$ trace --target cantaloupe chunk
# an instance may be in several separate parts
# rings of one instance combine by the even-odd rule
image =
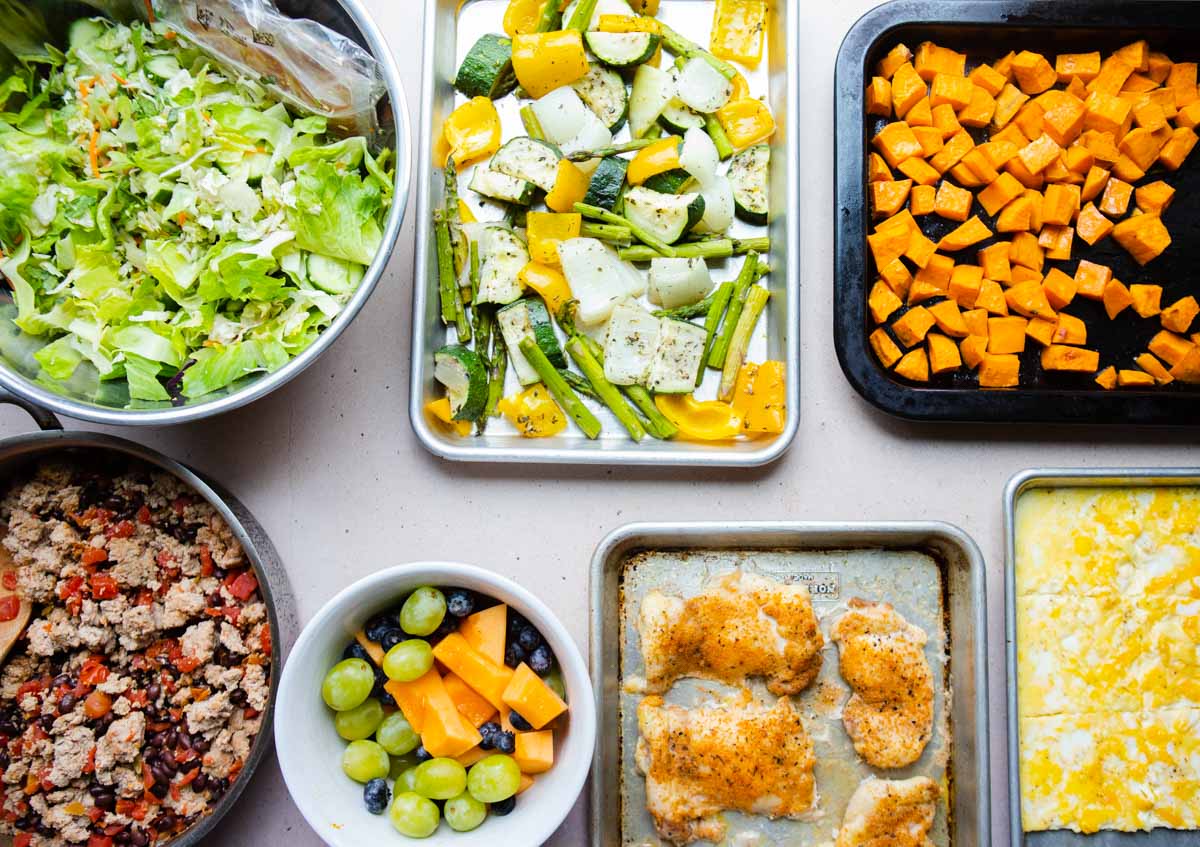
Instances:
[[[513,676],[513,671],[502,664],[497,664],[472,647],[460,633],[450,633],[433,650],[434,657],[497,709],[501,709],[505,702],[502,697]]]
[[[377,667],[382,667],[382,665],[385,653],[380,644],[370,641],[363,630],[359,630],[355,635],[355,638],[358,643],[369,655],[371,659]]]
[[[454,673],[449,673],[444,677],[443,681],[449,695],[464,719],[477,728],[489,720],[497,713],[497,709],[483,697],[476,692]]]
[[[467,616],[460,624],[458,631],[474,649],[498,665],[503,665],[506,645],[507,619],[507,605],[499,604]]]
[[[538,774],[546,772],[553,766],[554,758],[553,734],[551,730],[518,733],[515,738],[515,750],[513,757],[523,773]]]
[[[485,750],[480,746],[477,745],[464,753],[454,757],[464,768],[469,768],[476,763],[494,752],[494,751]]]
[[[516,793],[520,795],[534,785],[535,781],[533,776],[523,773],[521,775],[520,785]]]
[[[385,690],[393,697],[404,716],[419,735],[422,731],[427,693],[435,687],[443,687],[441,678],[436,669],[431,668],[425,675],[411,682],[403,682],[391,680],[385,684]]]
[[[567,710],[567,704],[537,676],[525,663],[521,663],[515,671],[502,695],[503,702],[527,720],[536,730],[540,730],[548,723]]]
[[[453,757],[463,754],[479,744],[482,739],[478,730],[463,719],[445,686],[440,676],[435,683],[430,683],[425,695],[425,706],[422,721],[421,739],[426,751],[435,757]]]

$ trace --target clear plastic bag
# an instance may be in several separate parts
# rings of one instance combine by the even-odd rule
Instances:
[[[326,117],[332,129],[374,139],[378,131],[376,104],[387,91],[382,69],[374,57],[352,40],[314,21],[282,15],[272,0],[152,0],[156,19],[172,25],[179,34],[243,73],[264,82],[279,98],[303,111]]]

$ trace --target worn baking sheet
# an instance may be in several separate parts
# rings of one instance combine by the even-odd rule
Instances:
[[[834,324],[836,349],[845,376],[862,396],[884,412],[915,420],[991,422],[1052,422],[1194,426],[1200,419],[1200,387],[1177,382],[1148,391],[1105,391],[1093,382],[1093,375],[1043,371],[1036,356],[1023,355],[1020,389],[1008,391],[979,390],[975,376],[964,371],[934,377],[928,384],[911,383],[882,368],[867,342],[872,325],[866,308],[867,292],[877,276],[866,240],[871,225],[866,172],[869,140],[882,122],[865,116],[864,91],[878,59],[899,42],[914,48],[927,39],[967,53],[969,62],[992,61],[1012,51],[1033,50],[1052,56],[1063,52],[1111,51],[1141,38],[1180,61],[1196,61],[1200,39],[1200,4],[1181,2],[1122,2],[1118,0],[894,0],[870,11],[851,28],[838,54],[834,113],[836,126]],[[1147,179],[1164,179],[1177,189],[1176,200],[1162,216],[1174,239],[1170,249],[1143,269],[1111,238],[1090,248],[1078,241],[1072,261],[1058,264],[1070,275],[1081,257],[1112,266],[1115,276],[1127,284],[1154,283],[1164,286],[1164,305],[1190,294],[1200,295],[1200,279],[1195,270],[1200,259],[1200,159],[1193,157],[1174,174],[1156,167]],[[1087,323],[1089,347],[1100,351],[1102,364],[1128,369],[1160,326],[1129,311],[1110,321],[1101,303],[1076,299],[1069,311]],[[956,225],[929,217],[921,224],[935,240]],[[993,220],[976,207],[988,224]]]
[[[675,525],[637,525],[617,531],[602,545],[593,564],[592,668],[600,705],[600,743],[593,772],[593,846],[660,845],[644,803],[644,781],[632,759],[637,737],[636,707],[641,695],[625,692],[621,683],[642,672],[636,618],[642,597],[652,588],[681,596],[694,596],[710,578],[741,568],[783,581],[803,581],[809,586],[826,641],[820,678],[796,699],[815,747],[818,803],[806,820],[769,822],[732,813],[724,816],[730,827],[724,843],[735,844],[739,832],[763,845],[818,845],[832,842],[851,792],[872,771],[856,756],[842,727],[840,709],[849,693],[838,673],[836,648],[828,639],[831,624],[853,596],[886,600],[930,635],[926,655],[935,672],[935,733],[920,760],[909,768],[876,774],[894,777],[929,775],[946,788],[931,835],[938,847],[989,844],[985,691],[982,563],[974,544],[957,530],[940,524],[742,524],[734,525],[681,524]],[[671,704],[696,705],[732,690],[715,682],[682,680],[665,697]],[[758,700],[769,703],[774,699],[756,682],[751,689]]]
[[[574,426],[551,438],[525,439],[503,417],[490,420],[485,436],[458,437],[429,422],[423,407],[442,393],[433,376],[433,353],[455,336],[453,329],[442,326],[436,289],[436,258],[432,229],[432,209],[443,201],[442,172],[432,166],[432,146],[447,114],[464,99],[451,85],[459,61],[481,34],[500,31],[507,0],[426,0],[424,78],[419,158],[410,420],[419,439],[432,453],[457,461],[526,462],[601,464],[755,466],[777,459],[793,440],[799,423],[799,234],[798,143],[793,120],[798,111],[796,63],[786,61],[786,45],[796,43],[796,12],[783,0],[771,0],[771,22],[764,45],[764,59],[755,70],[742,69],[753,92],[765,94],[779,128],[772,141],[771,174],[772,222],[767,228],[736,221],[729,232],[735,237],[770,234],[772,273],[761,282],[773,292],[749,350],[749,360],[779,359],[787,362],[787,420],[784,432],[775,437],[724,443],[644,440],[635,444],[607,409],[589,398],[582,398],[604,424],[600,439],[591,442]],[[710,0],[663,0],[658,17],[689,38],[707,44],[714,3]],[[485,205],[466,188],[472,171],[460,173],[461,193],[481,220],[503,217],[499,206]],[[515,97],[497,102],[506,138],[523,132]],[[715,280],[734,279],[742,257],[709,264]],[[719,372],[710,370],[696,396],[702,400],[715,398]],[[506,394],[519,387],[510,367]],[[626,127],[616,138],[629,136]]]
[[[1193,847],[1200,842],[1200,832],[1162,829],[1130,833],[1110,831],[1087,834],[1058,830],[1029,833],[1023,831],[1021,808],[1019,710],[1017,633],[1016,628],[1016,577],[1015,566],[1016,532],[1015,517],[1017,500],[1026,492],[1039,488],[1200,486],[1200,468],[1156,468],[1032,469],[1016,475],[1007,485],[1005,496],[1006,555],[1005,590],[1008,696],[1008,764],[1010,839],[1011,847]]]

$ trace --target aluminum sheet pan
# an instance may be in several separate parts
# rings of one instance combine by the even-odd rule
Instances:
[[[799,219],[798,64],[786,60],[788,45],[798,43],[796,7],[782,0],[771,0],[771,22],[764,48],[764,58],[757,69],[744,72],[753,92],[764,93],[779,127],[772,141],[771,174],[772,224],[756,228],[736,220],[730,231],[737,237],[767,233],[772,237],[771,273],[763,282],[773,293],[750,348],[750,360],[777,359],[787,362],[787,419],[784,431],[776,437],[723,443],[645,440],[635,444],[607,409],[587,398],[582,398],[604,424],[601,438],[590,442],[573,424],[561,434],[545,439],[525,439],[501,417],[490,421],[485,436],[460,438],[430,422],[423,407],[442,393],[433,376],[433,354],[455,334],[442,325],[436,291],[436,259],[431,212],[443,200],[442,172],[432,166],[432,146],[445,118],[462,98],[451,86],[459,61],[481,33],[500,32],[506,0],[451,0],[425,0],[424,72],[418,159],[410,419],[419,441],[434,454],[455,461],[674,466],[757,466],[776,460],[790,445],[798,429],[800,408],[799,383]],[[713,9],[713,0],[663,0],[658,16],[686,36],[707,44]],[[497,102],[506,137],[523,132],[514,98]],[[733,279],[740,264],[740,256],[722,263],[710,262],[715,280]],[[710,370],[696,397],[711,400],[720,377]],[[460,175],[464,198],[472,196],[465,188],[469,170]],[[511,368],[506,394],[518,388]]]
[[[1029,490],[1042,488],[1093,487],[1158,487],[1177,486],[1200,487],[1200,468],[1112,468],[1078,469],[1041,468],[1020,472],[1009,481],[1005,495],[1005,527],[1006,539],[1005,604],[1007,656],[1008,768],[1010,833],[1010,847],[1193,847],[1200,842],[1200,832],[1162,829],[1132,833],[1105,831],[1092,834],[1081,834],[1066,830],[1057,830],[1029,833],[1024,832],[1021,809],[1019,712],[1018,707],[1018,651],[1016,625],[1016,580],[1015,561],[1016,539],[1015,512],[1018,499]]]
[[[682,596],[694,596],[708,579],[739,567],[783,581],[803,581],[809,586],[826,641],[820,678],[796,699],[815,747],[818,803],[814,814],[801,821],[766,821],[728,812],[729,832],[724,843],[737,843],[738,833],[759,833],[761,846],[830,844],[852,791],[872,771],[855,754],[841,725],[841,707],[849,693],[837,670],[837,651],[828,638],[830,625],[853,595],[888,601],[930,635],[926,655],[935,671],[935,736],[916,765],[895,771],[875,771],[880,776],[900,778],[924,773],[947,788],[931,834],[938,847],[985,847],[990,843],[985,660],[986,652],[984,566],[976,545],[957,528],[935,523],[739,523],[735,524],[635,524],[616,531],[599,547],[593,562],[591,649],[593,681],[597,689],[600,727],[592,787],[593,847],[660,844],[644,805],[644,781],[632,760],[637,734],[636,707],[641,695],[625,693],[621,683],[642,670],[635,616],[643,596],[651,587]],[[706,681],[680,680],[667,695],[667,701],[692,706],[726,686]]]

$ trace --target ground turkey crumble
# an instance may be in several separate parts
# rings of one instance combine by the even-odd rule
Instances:
[[[241,772],[268,705],[272,632],[255,576],[234,536],[217,513],[174,477],[139,465],[79,464],[44,464],[0,501],[0,521],[8,526],[4,542],[18,566],[14,589],[34,603],[34,617],[0,672],[0,833],[13,836],[14,847],[125,847],[165,843],[207,813]]]

